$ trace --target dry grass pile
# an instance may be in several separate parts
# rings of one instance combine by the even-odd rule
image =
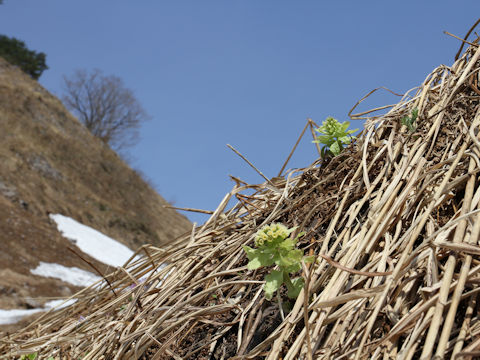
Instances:
[[[109,359],[210,359],[247,358],[286,359],[393,359],[468,358],[480,355],[480,322],[478,316],[480,285],[480,248],[478,244],[480,229],[480,191],[478,174],[480,169],[480,91],[478,85],[480,66],[480,48],[475,41],[451,67],[440,66],[429,75],[422,85],[380,117],[368,117],[364,131],[354,143],[337,157],[318,161],[308,168],[293,171],[260,185],[249,185],[239,181],[206,223],[168,248],[143,247],[138,251],[145,256],[108,275],[108,280],[76,295],[78,301],[73,305],[45,316],[22,331],[1,340],[0,352],[8,355],[33,352],[56,358]],[[316,266],[304,266],[305,288],[289,310],[281,311],[277,299],[271,302],[264,300],[262,285],[267,270],[246,271],[247,260],[241,245],[252,243],[257,230],[274,221],[306,232],[298,245],[307,253],[318,255]],[[409,130],[400,120],[411,113],[418,108],[418,118]],[[227,202],[235,196],[239,201],[226,212]]]

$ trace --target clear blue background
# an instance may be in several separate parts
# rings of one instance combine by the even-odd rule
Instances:
[[[251,183],[264,182],[246,163],[225,146],[231,143],[269,177],[276,176],[309,116],[319,124],[329,115],[346,121],[348,111],[361,97],[374,88],[384,86],[401,93],[420,84],[435,67],[441,64],[450,65],[460,45],[459,41],[443,34],[443,29],[462,37],[480,15],[480,1],[359,1],[255,0],[127,1],[5,0],[0,7],[0,33],[24,40],[29,48],[46,53],[49,68],[40,79],[40,83],[56,95],[61,95],[62,75],[70,75],[76,68],[99,69],[122,78],[127,86],[132,89],[152,119],[141,128],[141,142],[129,151],[130,162],[150,179],[163,197],[177,206],[214,210],[233,184],[227,175],[231,174]],[[305,139],[289,164],[289,168],[307,166],[316,159],[317,153],[310,137]],[[380,94],[361,105],[363,110],[400,100],[391,95]],[[190,220],[203,223],[207,218],[204,214],[186,213]],[[361,122],[354,121],[352,127],[362,127]]]

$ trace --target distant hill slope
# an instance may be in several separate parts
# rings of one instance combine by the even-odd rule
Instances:
[[[170,209],[162,208],[168,203],[159,195],[110,148],[89,133],[87,129],[64,108],[60,101],[35,81],[0,58],[0,193],[14,202],[23,204],[29,212],[46,219],[46,212],[62,213],[99,230],[134,248],[147,242],[157,245],[166,244],[192,227],[187,218]]]
[[[87,267],[66,249],[68,244],[64,243],[55,226],[48,217],[49,212],[63,214],[100,231],[134,249],[145,243],[163,246],[192,228],[187,218],[170,209],[163,208],[168,203],[158,194],[110,148],[89,133],[83,125],[66,110],[60,101],[27,75],[0,58],[0,273],[6,269],[25,275],[41,261],[54,261],[55,257],[66,266]],[[5,293],[12,290],[0,280],[0,309],[2,305],[1,297],[12,296]]]

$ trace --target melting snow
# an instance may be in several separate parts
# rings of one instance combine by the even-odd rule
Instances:
[[[76,267],[66,267],[62,265],[51,263],[40,262],[38,267],[30,271],[32,274],[47,277],[57,278],[61,280],[69,283],[76,286],[80,286],[85,287],[90,285],[102,279],[90,272],[80,269]]]
[[[74,299],[65,301],[63,300],[54,300],[47,302],[43,308],[29,309],[24,309],[0,310],[0,325],[13,324],[19,321],[24,317],[40,312],[47,311],[53,308],[59,309],[67,306],[73,304],[76,300]]]
[[[75,242],[76,245],[85,253],[91,256],[99,261],[112,266],[122,266],[133,255],[133,251],[124,245],[116,241],[96,230],[82,224],[68,217],[59,214],[51,215],[50,216],[57,224],[57,228],[63,235],[65,237]]]
[[[134,253],[127,247],[96,230],[82,224],[68,217],[59,214],[49,215],[57,224],[57,228],[64,236],[73,242],[85,253],[103,263],[113,266],[123,266],[126,262]],[[40,266],[30,271],[36,275],[57,278],[74,285],[79,286],[88,286],[101,279],[92,273],[75,267],[67,267],[53,263],[40,262]],[[21,318],[38,312],[47,311],[59,305],[59,308],[70,305],[77,300],[73,299],[65,302],[64,300],[56,300],[47,302],[43,308],[29,309],[20,309],[4,310],[0,309],[0,325],[17,323]]]

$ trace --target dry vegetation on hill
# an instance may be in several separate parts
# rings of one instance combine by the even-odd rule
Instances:
[[[164,208],[168,203],[159,195],[113,151],[101,141],[94,137],[66,110],[58,99],[50,94],[32,78],[0,58],[0,275],[0,309],[29,308],[34,301],[25,300],[30,297],[37,298],[67,296],[79,289],[57,280],[36,277],[29,273],[40,261],[57,263],[67,266],[76,266],[92,272],[91,268],[66,248],[72,244],[61,236],[49,218],[47,213],[59,213],[73,218],[104,233],[134,249],[146,243],[162,246],[191,230],[191,225],[187,218],[171,209]],[[87,256],[85,256],[102,269],[107,269]]]
[[[71,116],[58,99],[51,95],[36,82],[0,58],[0,115],[2,120],[0,124],[0,181],[3,186],[11,189],[9,197],[21,201],[36,215],[43,215],[47,212],[64,214],[107,234],[128,245],[136,247],[147,242],[158,245],[167,243],[191,228],[188,220],[174,211],[162,207],[168,203],[148,186],[142,178],[125,164],[114,151],[90,134],[87,129]]]
[[[284,178],[258,185],[237,184],[207,223],[168,248],[143,247],[138,252],[149,256],[108,276],[111,286],[104,283],[78,294],[79,301],[68,308],[49,314],[27,328],[0,341],[0,352],[11,354],[34,351],[56,358],[111,359],[406,359],[454,358],[463,359],[475,357],[480,353],[479,286],[480,191],[478,174],[480,170],[480,90],[479,85],[480,49],[476,40],[451,67],[438,66],[411,96],[406,96],[383,116],[368,118],[365,129],[355,142],[334,159],[319,160],[307,168],[288,173]],[[268,302],[263,295],[262,285],[266,269],[246,271],[247,260],[241,245],[252,244],[257,229],[274,221],[305,231],[299,246],[319,259],[315,266],[305,266],[300,273],[307,279],[305,288],[284,318],[276,301]],[[230,210],[224,210],[228,200],[251,188],[254,195],[238,197],[240,201]],[[419,115],[410,129],[401,122],[416,109]]]

